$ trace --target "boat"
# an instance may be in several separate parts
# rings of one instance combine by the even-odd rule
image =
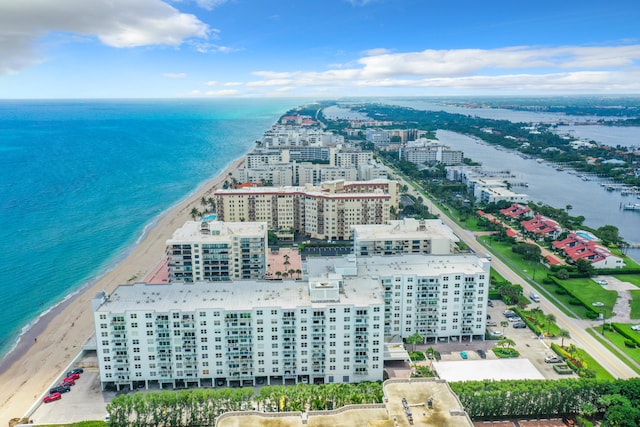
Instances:
[[[640,203],[630,204],[632,203],[628,203],[623,205],[623,210],[636,210],[640,211]]]

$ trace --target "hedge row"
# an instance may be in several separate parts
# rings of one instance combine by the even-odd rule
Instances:
[[[540,327],[533,323],[521,309],[517,307],[512,308],[517,315],[522,319],[522,321],[526,323],[530,330],[531,330],[538,336],[542,335],[544,331]]]
[[[630,334],[627,330],[623,325],[617,323],[613,323],[611,324],[613,328],[613,329],[623,336],[629,340],[633,341],[635,343],[636,347],[640,347],[640,339],[635,335],[637,334]]]
[[[599,312],[593,309],[593,307],[589,305],[584,303],[576,294],[569,289],[565,287],[562,281],[553,276],[548,276],[554,284],[563,290],[566,294],[570,296],[577,301],[579,301],[582,306],[586,308],[588,313],[587,317],[594,319],[598,318]]]

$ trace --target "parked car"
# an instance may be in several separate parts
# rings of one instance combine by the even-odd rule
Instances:
[[[490,332],[490,336],[497,337],[499,337],[503,335],[504,334],[500,331],[499,331],[495,330],[497,331],[492,331]]]
[[[489,300],[488,299],[487,304],[489,307],[493,307],[494,305],[492,301],[493,300]]]
[[[593,301],[592,306],[597,307],[604,307],[605,304],[601,302],[597,301],[598,302],[594,302]]]
[[[509,317],[506,319],[510,322],[520,322],[523,320],[520,317],[516,316],[511,316],[513,317]]]
[[[640,325],[633,325],[635,326],[631,326],[631,329],[635,331],[640,331]]]
[[[516,313],[512,310],[508,310],[508,309],[503,311],[503,315],[508,317],[511,316],[516,316]]]
[[[70,386],[68,385],[62,384],[58,386],[56,386],[50,389],[50,394],[57,393],[65,393],[70,391]]]
[[[59,392],[55,392],[57,393],[52,393],[44,397],[43,402],[46,403],[52,402],[58,400],[60,400],[62,396],[61,395]]]
[[[563,361],[563,360],[560,356],[554,355],[552,356],[548,356],[544,358],[545,363],[562,363]]]
[[[497,322],[494,321],[490,321],[485,324],[488,326],[497,326]]]
[[[69,372],[76,374],[82,374],[84,372],[83,369],[84,368],[75,368],[77,369],[73,369]]]
[[[519,329],[520,328],[527,328],[527,327],[526,323],[522,322],[517,322],[513,324],[513,328]]]
[[[485,351],[481,349],[479,349],[475,351],[480,357],[482,359],[486,359],[487,356]]]
[[[72,378],[67,377],[63,379],[63,384],[65,385],[74,386],[75,384],[75,380]]]
[[[603,286],[608,285],[608,281],[606,280],[597,280],[596,283]]]
[[[80,374],[69,371],[71,372],[67,372],[66,376],[67,378],[71,378],[75,380],[79,379],[80,378]]]

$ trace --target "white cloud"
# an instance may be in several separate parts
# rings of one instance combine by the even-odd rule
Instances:
[[[186,78],[188,74],[184,73],[164,73],[163,76],[168,78],[177,79]]]
[[[160,0],[41,0],[37,1],[0,1],[0,74],[9,74],[42,61],[37,55],[36,43],[39,38],[51,32],[70,33],[96,37],[106,45],[117,48],[122,48],[152,45],[165,45],[178,46],[186,39],[193,37],[206,39],[210,31],[209,27],[194,15],[182,13]]]
[[[636,93],[640,91],[640,44],[602,47],[567,46],[559,47],[532,47],[520,46],[490,49],[426,50],[418,52],[392,53],[383,49],[368,50],[358,61],[347,66],[337,65],[326,71],[257,71],[252,74],[261,79],[247,83],[248,87],[269,87],[276,91],[278,86],[290,91],[292,87],[302,90],[307,87],[313,87],[317,89],[350,87],[355,88],[441,88],[481,90],[501,90],[581,92],[615,91]]]

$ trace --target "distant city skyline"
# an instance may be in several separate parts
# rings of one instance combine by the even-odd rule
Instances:
[[[326,0],[322,2],[291,0],[0,0],[0,98],[148,98],[293,97],[321,99],[349,96],[378,96],[640,94],[640,4],[635,0],[614,0],[608,3],[592,0],[471,1],[439,2],[432,0]]]

